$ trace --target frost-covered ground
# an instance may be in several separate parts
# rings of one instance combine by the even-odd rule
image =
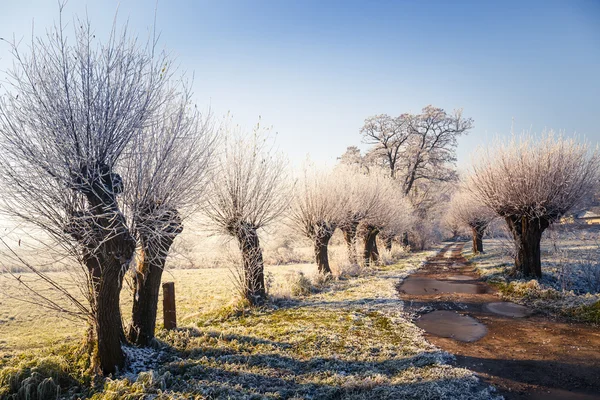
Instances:
[[[600,302],[600,229],[593,227],[570,227],[558,226],[546,231],[541,243],[542,279],[533,281],[514,279],[506,277],[514,265],[514,245],[509,237],[484,238],[484,254],[473,256],[470,249],[465,246],[465,255],[476,263],[481,275],[492,282],[496,283],[506,297],[552,313],[568,315],[580,307],[589,307]]]
[[[298,290],[279,288],[282,294],[265,308],[256,310],[241,309],[231,306],[191,316],[182,328],[171,332],[159,331],[159,343],[153,351],[127,350],[136,359],[122,376],[109,380],[91,392],[96,399],[145,398],[167,399],[182,398],[278,398],[302,399],[341,398],[356,399],[389,398],[424,399],[492,399],[497,397],[492,389],[480,382],[471,371],[449,365],[451,356],[425,341],[420,330],[403,314],[401,301],[397,298],[395,287],[399,279],[418,267],[427,253],[405,255],[399,263],[366,271],[353,271],[332,282],[314,281],[305,295],[297,295]],[[287,281],[291,286],[305,281],[305,275],[294,272],[287,275]],[[62,393],[76,393],[77,387]]]

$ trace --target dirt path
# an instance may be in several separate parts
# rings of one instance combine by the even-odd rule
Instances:
[[[417,314],[415,323],[427,331],[428,340],[456,356],[456,364],[477,372],[483,380],[495,386],[506,399],[600,399],[600,330],[584,325],[558,322],[511,303],[497,304],[501,300],[493,288],[478,279],[475,269],[461,254],[464,243],[446,246],[434,259],[428,261],[423,268],[406,279],[398,286],[398,290],[408,310]],[[492,309],[502,312],[505,316],[495,313]]]

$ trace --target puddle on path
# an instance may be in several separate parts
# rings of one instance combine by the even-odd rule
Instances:
[[[479,340],[487,334],[487,328],[476,320],[470,316],[462,315],[452,311],[436,311],[423,315],[414,323],[427,332],[442,337],[450,338],[464,342],[473,342]]]
[[[417,295],[423,295],[443,293],[455,293],[478,294],[482,294],[487,292],[487,288],[483,285],[453,282],[447,282],[429,278],[415,277],[409,277],[400,285],[398,289],[400,293],[403,293]]]
[[[450,280],[459,281],[471,281],[477,279],[470,276],[464,275],[453,275],[446,278],[446,279]]]
[[[493,313],[500,315],[517,318],[522,318],[528,316],[532,314],[532,310],[524,306],[517,304],[509,302],[496,302],[492,303],[489,303],[484,306],[484,308]]]

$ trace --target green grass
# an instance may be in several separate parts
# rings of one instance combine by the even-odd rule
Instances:
[[[41,384],[40,378],[54,375],[53,384],[62,386],[62,393],[91,395],[96,399],[140,399],[150,397],[158,399],[193,398],[273,398],[365,399],[369,398],[454,399],[458,398],[481,399],[494,398],[492,392],[469,371],[447,365],[450,357],[424,340],[419,329],[406,319],[394,287],[398,279],[417,267],[427,253],[411,254],[396,265],[373,269],[365,276],[329,281],[300,296],[290,295],[296,275],[289,272],[301,268],[307,276],[315,266],[289,266],[270,269],[278,294],[264,307],[256,309],[244,308],[232,302],[232,286],[223,271],[208,270],[174,271],[181,328],[171,331],[160,330],[157,335],[158,344],[148,362],[158,361],[147,371],[114,379],[107,379],[95,386],[85,382],[86,376],[77,373],[83,369],[73,367],[67,355],[55,355],[55,367],[41,374],[34,383]],[[3,382],[0,390],[13,391],[18,386],[13,376],[31,376],[33,367],[49,353],[47,348],[15,357],[4,357],[2,367],[11,369],[6,379],[13,380],[13,387]],[[31,364],[19,364],[19,357]]]

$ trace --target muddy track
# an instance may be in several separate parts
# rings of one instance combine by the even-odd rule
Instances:
[[[559,322],[512,303],[504,303],[493,288],[479,280],[475,269],[462,255],[463,243],[448,245],[418,271],[399,284],[398,291],[408,311],[415,314],[415,323],[425,329],[428,340],[456,356],[456,365],[475,371],[484,381],[494,385],[506,399],[600,399],[600,330],[587,325]]]

